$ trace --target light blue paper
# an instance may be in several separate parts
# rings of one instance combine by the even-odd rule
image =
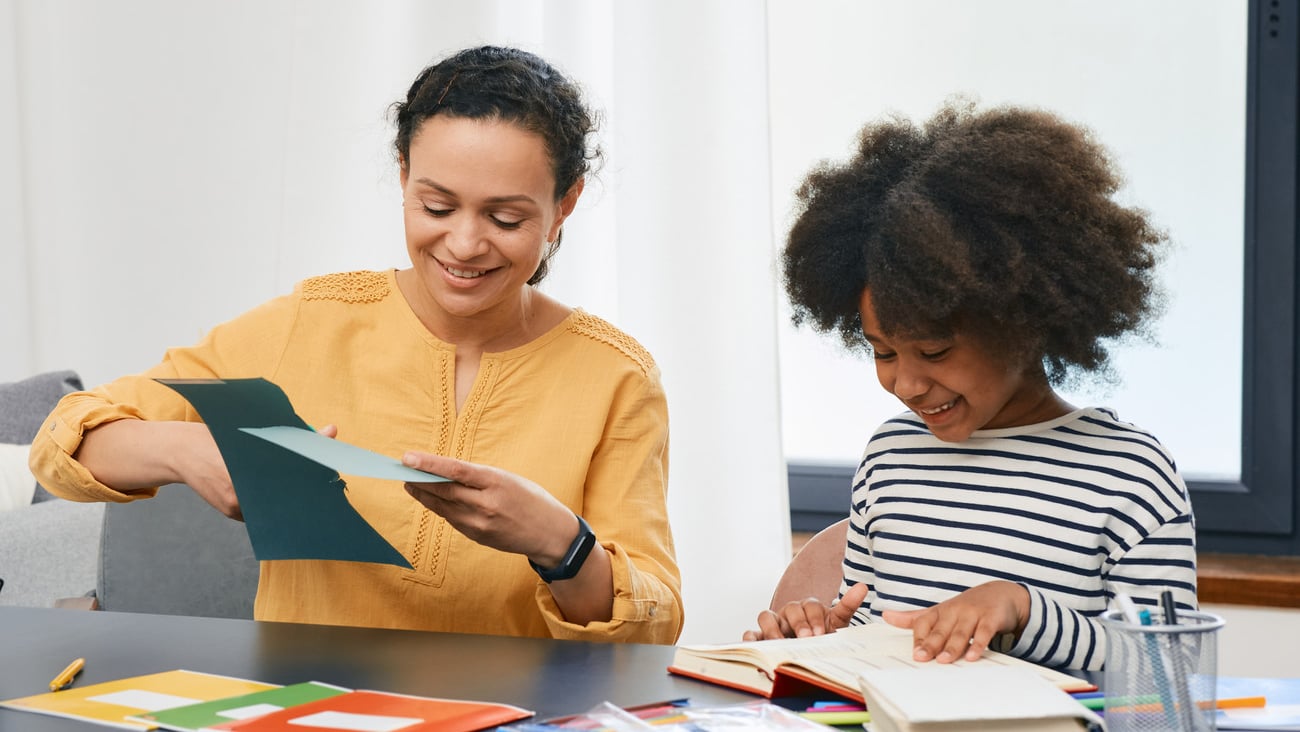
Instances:
[[[421,483],[450,482],[447,478],[405,466],[400,461],[373,451],[322,435],[314,431],[288,426],[272,426],[268,427],[240,427],[241,431],[272,443],[346,475]]]

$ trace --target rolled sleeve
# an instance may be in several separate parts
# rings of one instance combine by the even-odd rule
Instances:
[[[536,596],[541,611],[552,637],[566,640],[613,641],[664,644],[673,644],[680,634],[683,617],[676,593],[654,574],[640,571],[627,553],[615,543],[600,544],[610,554],[614,594],[611,620],[580,625],[565,621],[546,584],[539,580]]]
[[[100,425],[123,419],[142,419],[138,409],[122,404],[115,404],[92,392],[77,392],[65,396],[46,419],[33,441],[29,458],[29,468],[39,483],[52,493],[64,499],[83,502],[127,502],[156,495],[156,488],[126,494],[112,489],[97,480],[75,457],[86,432]]]

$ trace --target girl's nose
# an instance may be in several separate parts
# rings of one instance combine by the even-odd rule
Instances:
[[[922,370],[908,364],[902,363],[900,358],[900,362],[896,367],[894,375],[893,393],[902,401],[909,402],[925,395],[929,390],[931,383]]]

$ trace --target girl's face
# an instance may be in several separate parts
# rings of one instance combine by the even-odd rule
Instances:
[[[471,317],[518,307],[523,287],[536,271],[548,241],[554,241],[581,192],[580,183],[557,202],[551,161],[542,138],[509,122],[436,116],[424,122],[412,140],[400,176],[403,191],[405,229],[409,255],[425,291],[443,313],[456,317]]]
[[[1051,389],[1041,371],[1023,363],[1009,363],[984,349],[976,342],[959,334],[943,338],[927,339],[891,338],[884,335],[876,316],[870,293],[866,289],[859,304],[864,334],[873,349],[877,376],[882,386],[922,419],[936,437],[947,442],[962,442],[977,430],[1019,426],[1045,421],[1066,414],[1070,409]]]

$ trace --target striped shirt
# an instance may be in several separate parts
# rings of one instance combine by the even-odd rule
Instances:
[[[1029,590],[1032,611],[1020,639],[1004,651],[1020,658],[1055,667],[1100,670],[1105,658],[1105,633],[1098,618],[1116,592],[1130,595],[1138,605],[1157,606],[1161,590],[1171,589],[1179,608],[1196,609],[1194,525],[1187,491],[1171,457],[1154,437],[1105,409],[1085,408],[1041,424],[976,432],[963,443],[940,442],[910,411],[883,424],[870,440],[853,482],[851,522],[841,593],[851,584],[866,582],[871,589],[854,622],[863,622],[887,609],[906,610],[929,607],[974,586],[999,579],[1020,583]]]

